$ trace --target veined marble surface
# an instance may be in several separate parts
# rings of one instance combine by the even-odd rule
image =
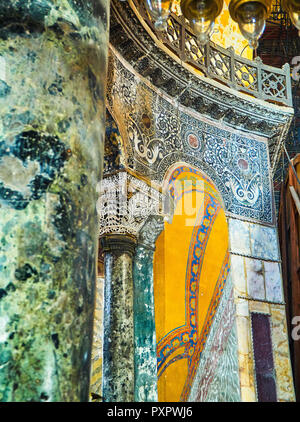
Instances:
[[[132,256],[125,251],[123,252],[113,252],[105,254],[105,275],[104,298],[104,326],[103,349],[103,401],[108,402],[130,402],[134,401],[134,333],[133,310],[133,290],[132,267]]]
[[[104,98],[107,49],[108,3],[104,0],[52,0],[7,0],[0,5],[0,56],[1,60],[0,101],[0,255],[0,401],[88,401],[95,281],[95,257],[97,245],[96,186],[101,174],[103,152],[105,111]]]
[[[235,321],[235,308],[231,278],[229,277],[226,282],[222,297],[215,316],[206,344],[202,353],[196,375],[188,401],[195,401],[199,402],[212,401],[217,401],[240,402],[240,396],[239,371],[237,355],[237,339]]]

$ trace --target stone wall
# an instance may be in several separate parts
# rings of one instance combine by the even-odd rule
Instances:
[[[252,338],[251,313],[261,313],[270,317],[270,323],[274,365],[275,373],[273,374],[276,384],[277,401],[295,401],[288,343],[285,309],[282,286],[281,266],[278,245],[277,228],[229,219],[231,250],[231,270],[234,287],[236,308],[241,391],[242,401],[257,401],[257,394],[255,376],[255,362]]]

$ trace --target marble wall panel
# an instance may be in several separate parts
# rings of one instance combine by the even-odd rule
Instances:
[[[188,401],[197,401],[201,402],[210,401],[240,401],[240,390],[238,366],[237,343],[235,320],[235,309],[233,297],[232,284],[229,277],[226,283],[222,297],[220,302],[205,346],[202,353],[196,375],[193,383]]]
[[[236,349],[237,339],[236,328],[234,324],[231,331],[226,344],[224,346],[224,350],[218,362],[214,377],[209,387],[205,401],[208,402],[235,402],[240,401],[240,396],[239,373],[238,362],[236,358]]]
[[[249,223],[251,249],[252,256],[253,256],[265,259],[275,260],[279,260],[279,251],[277,233],[277,228],[263,226],[256,224]]]
[[[270,301],[279,302],[283,302],[284,300],[283,296],[282,283],[282,278],[280,264],[278,263],[265,261],[264,264],[265,287],[266,291],[266,299]]]
[[[264,226],[236,219],[229,218],[229,227],[231,251],[238,254],[250,256],[267,260],[271,260],[275,261],[280,259],[279,249],[278,245],[277,228],[275,227]]]
[[[104,283],[104,277],[97,277],[94,319],[93,341],[92,354],[91,373],[90,392],[96,401],[102,401],[102,378],[103,344],[103,305]]]
[[[265,293],[264,278],[263,265],[262,261],[255,259],[244,258],[246,266],[246,270],[247,284],[248,295],[253,298],[264,300],[265,298]]]
[[[264,300],[277,303],[283,303],[284,301],[282,286],[281,265],[277,262],[273,262],[250,258],[232,254],[231,257],[231,270],[232,278],[235,289],[235,296],[240,296],[258,300]]]
[[[249,321],[249,300],[238,298],[235,300],[236,312],[237,339],[238,347],[238,353],[239,371],[241,395],[241,401],[246,402],[251,402],[255,401],[255,388],[254,381],[253,362],[251,348],[250,319]]]
[[[245,270],[244,257],[238,255],[234,255],[232,254],[230,258],[231,268],[230,270],[233,284],[235,289],[235,294],[243,296],[247,294],[246,277]]]
[[[230,245],[231,251],[241,254],[246,255],[251,255],[250,237],[249,228],[249,223],[236,219],[229,218],[228,221],[229,225],[229,229]]]
[[[274,366],[275,366],[277,393],[277,400],[280,402],[290,402],[295,401],[294,387],[293,382],[288,342],[285,309],[283,305],[274,305],[270,305],[271,323],[271,331],[273,347]]]

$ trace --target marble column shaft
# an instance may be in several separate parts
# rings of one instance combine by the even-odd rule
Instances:
[[[104,298],[104,326],[103,349],[103,401],[108,402],[130,402],[134,401],[134,334],[133,311],[133,291],[132,258],[134,251],[134,242],[123,236],[118,236],[112,239],[102,239],[102,245],[104,253],[105,271]]]
[[[105,91],[107,59],[109,0],[7,0],[1,2],[0,13],[0,258],[0,401],[88,401],[93,320],[97,239],[96,186],[101,177],[104,136]]]
[[[135,401],[140,402],[154,402],[158,401],[157,388],[157,370],[156,341],[154,307],[153,274],[153,265],[154,249],[149,248],[142,245],[137,245],[133,268],[134,286],[134,322],[135,344]]]
[[[135,342],[135,401],[142,402],[154,402],[158,401],[157,383],[157,362],[155,318],[154,299],[154,284],[153,263],[156,239],[164,228],[164,220],[162,216],[156,215],[151,215],[145,222],[139,232],[138,242],[134,259],[134,267],[133,271],[134,281],[134,320]]]

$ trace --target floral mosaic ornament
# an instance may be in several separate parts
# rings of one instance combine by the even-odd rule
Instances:
[[[127,88],[132,90],[131,98],[127,96],[123,99],[122,89],[110,97],[111,105],[123,113],[126,133],[124,138],[127,154],[127,165],[140,174],[151,175],[151,179],[161,183],[169,168],[177,162],[185,162],[192,166],[202,169],[216,185],[224,201],[226,211],[231,214],[261,222],[271,224],[274,220],[274,213],[271,188],[270,171],[267,142],[233,132],[227,129],[210,124],[200,116],[197,118],[189,114],[187,110],[175,109],[173,104],[157,93],[153,89],[138,81],[123,65],[118,59],[113,63],[115,78],[113,90],[126,84]],[[145,129],[145,115],[147,116],[148,128]]]

